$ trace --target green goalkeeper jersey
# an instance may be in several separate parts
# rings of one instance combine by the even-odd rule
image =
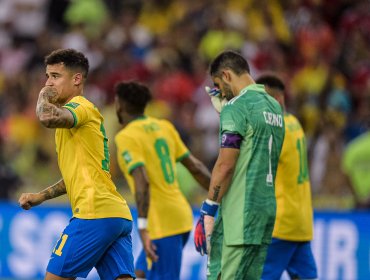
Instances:
[[[259,244],[267,244],[271,241],[271,237],[274,225],[276,210],[276,203],[274,185],[277,166],[284,138],[284,121],[282,109],[278,102],[266,93],[263,85],[253,84],[243,89],[238,96],[229,101],[222,110],[220,118],[220,141],[225,134],[236,134],[242,137],[239,156],[230,187],[221,202],[220,216],[223,222],[223,228],[226,245]]]

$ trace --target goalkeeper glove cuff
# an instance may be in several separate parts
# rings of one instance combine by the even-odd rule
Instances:
[[[214,217],[216,215],[219,205],[220,204],[216,202],[209,199],[206,199],[203,203],[201,207],[200,212],[204,215],[208,215]]]

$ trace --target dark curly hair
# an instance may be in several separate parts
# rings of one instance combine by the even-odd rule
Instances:
[[[124,102],[128,105],[126,108],[127,112],[132,115],[143,114],[146,106],[152,98],[150,91],[148,87],[140,83],[133,81],[127,82],[119,82],[115,87],[115,92],[120,102]]]
[[[258,84],[260,84],[267,85],[268,87],[277,89],[283,92],[284,90],[285,92],[285,86],[283,82],[276,74],[270,73],[266,73],[257,78],[255,82]]]
[[[85,56],[84,54],[73,49],[57,49],[59,50],[55,50],[45,57],[45,65],[52,65],[60,63],[64,64],[66,68],[77,71],[81,71],[84,78],[86,79],[88,74],[89,68],[89,64],[88,60]]]

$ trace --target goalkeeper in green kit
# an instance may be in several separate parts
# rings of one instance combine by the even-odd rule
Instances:
[[[202,204],[200,217],[196,226],[194,240],[197,251],[202,254],[208,254],[209,259],[207,272],[208,280],[255,280],[260,279],[267,251],[268,244],[270,243],[276,214],[276,205],[274,185],[277,166],[284,138],[284,126],[283,113],[281,107],[277,101],[266,93],[263,85],[257,85],[251,77],[248,63],[240,54],[230,51],[225,51],[216,57],[210,65],[210,74],[215,86],[212,90],[206,89],[211,96],[213,105],[220,111],[220,146],[219,155],[214,167],[212,174],[208,197]],[[213,219],[220,207],[216,223]]]

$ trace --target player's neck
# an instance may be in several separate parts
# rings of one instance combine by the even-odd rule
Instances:
[[[242,90],[248,86],[252,84],[255,84],[255,82],[249,74],[242,74],[239,78],[235,83],[235,87],[237,94],[238,96]]]

